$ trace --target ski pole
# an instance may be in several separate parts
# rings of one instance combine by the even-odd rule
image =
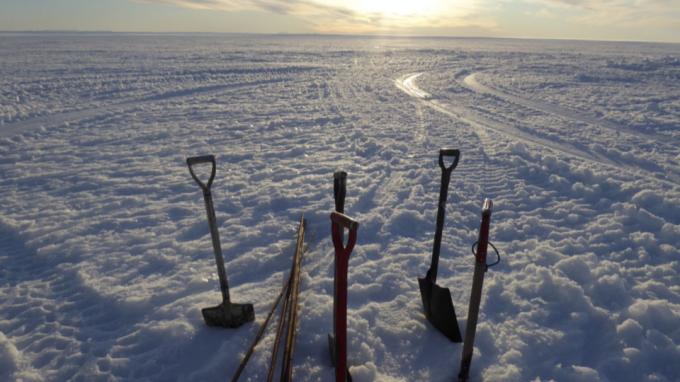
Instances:
[[[475,256],[475,266],[466,327],[460,370],[458,377],[458,382],[466,382],[469,377],[470,367],[472,358],[474,341],[475,337],[483,284],[484,279],[484,275],[488,268],[486,261],[488,244],[489,244],[489,229],[493,203],[490,199],[485,199],[482,210],[482,217]]]
[[[332,236],[335,252],[335,287],[334,322],[336,357],[335,372],[336,382],[346,382],[348,379],[347,360],[347,284],[348,266],[349,258],[356,243],[357,235],[357,231],[359,223],[345,215],[334,211],[330,216],[332,224]],[[343,233],[345,227],[349,230],[347,245],[343,247]]]

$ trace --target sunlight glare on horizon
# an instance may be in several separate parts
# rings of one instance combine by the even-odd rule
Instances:
[[[331,20],[322,26],[322,30],[333,32],[372,31],[387,31],[402,28],[448,26],[454,26],[467,25],[470,21],[465,18],[473,11],[478,0],[374,0],[370,1],[354,0],[343,1],[341,7],[353,13],[353,20]],[[338,1],[322,0],[317,0],[319,4],[330,6],[338,6]],[[475,20],[479,24],[483,24],[482,20]]]

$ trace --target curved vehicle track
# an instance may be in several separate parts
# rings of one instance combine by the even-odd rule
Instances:
[[[197,95],[205,96],[212,95],[217,95],[229,91],[281,82],[289,81],[291,79],[285,78],[271,79],[227,84],[209,85],[177,90],[171,90],[158,94],[138,98],[134,98],[105,105],[84,108],[84,109],[61,112],[40,116],[34,117],[0,126],[0,138],[5,138],[24,133],[30,132],[41,127],[56,126],[66,123],[75,122],[86,119],[109,113],[118,113],[144,105],[157,102],[196,96]]]
[[[418,87],[414,81],[424,73],[422,72],[405,74],[394,80],[396,86],[407,94],[419,100],[427,106],[461,121],[471,126],[482,142],[488,141],[488,131],[496,132],[521,142],[541,146],[569,157],[605,166],[624,173],[631,173],[649,180],[655,180],[674,187],[680,186],[680,178],[671,174],[665,174],[669,179],[661,179],[655,176],[643,174],[647,170],[634,166],[626,165],[612,161],[604,156],[585,151],[565,142],[557,142],[540,137],[508,124],[504,124],[483,116],[468,108],[449,104],[439,100],[429,93]],[[479,88],[480,93],[489,93],[481,89],[488,89],[477,83],[473,74],[466,76],[468,81],[467,87],[476,92],[475,87]],[[569,119],[572,113],[562,112],[560,116]],[[579,117],[574,120],[585,122],[590,117]],[[550,112],[551,108],[547,110],[538,110],[544,112]]]
[[[533,110],[558,116],[567,119],[593,125],[618,133],[625,133],[646,140],[653,140],[657,142],[665,142],[662,137],[656,135],[640,132],[622,125],[617,125],[608,121],[586,113],[581,111],[577,111],[553,104],[525,98],[515,94],[508,93],[488,85],[483,84],[478,81],[478,75],[482,72],[474,72],[464,77],[460,84],[475,92],[494,96],[504,100],[507,102],[517,104]]]

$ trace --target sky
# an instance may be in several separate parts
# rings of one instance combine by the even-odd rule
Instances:
[[[152,32],[299,33],[423,35],[577,39],[680,42],[680,0],[385,0],[349,0],[341,1],[319,0],[0,0],[0,31],[33,31],[54,30]]]

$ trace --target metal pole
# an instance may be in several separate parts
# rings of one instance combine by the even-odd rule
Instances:
[[[458,378],[458,382],[464,382],[468,380],[473,352],[474,342],[484,279],[484,275],[487,269],[486,260],[487,250],[489,239],[489,228],[493,202],[489,199],[485,199],[482,212],[482,218],[475,257],[475,267],[466,328],[460,370]]]

